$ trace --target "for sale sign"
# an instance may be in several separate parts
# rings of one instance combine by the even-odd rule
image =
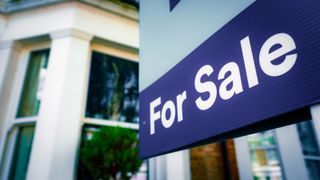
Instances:
[[[268,122],[271,118],[309,106],[320,101],[320,52],[320,18],[320,2],[316,1],[259,0],[253,3],[197,47],[161,77],[140,92],[140,156],[144,158],[186,148],[209,139],[224,139],[225,134],[232,137],[232,132],[241,130],[243,135],[250,131],[246,127],[256,124],[263,123],[267,125],[274,122]],[[170,10],[175,11],[183,1],[170,1]],[[208,23],[211,17],[207,17]]]

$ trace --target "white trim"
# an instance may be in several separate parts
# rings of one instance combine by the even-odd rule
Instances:
[[[40,44],[34,45],[29,45],[22,51],[21,56],[19,61],[20,61],[18,66],[17,73],[15,88],[14,87],[15,90],[13,94],[12,95],[13,102],[13,106],[11,106],[12,111],[9,113],[11,114],[10,117],[11,121],[17,118],[16,116],[19,108],[19,104],[21,99],[24,83],[25,77],[26,75],[29,62],[31,53],[35,51],[46,50],[44,49],[49,49],[50,47],[48,43],[44,43]],[[40,107],[41,109],[41,104]]]
[[[30,117],[26,117],[14,119],[12,123],[13,126],[18,126],[28,124],[32,124],[36,123],[36,122],[38,118],[38,116],[34,116]]]
[[[104,41],[106,42],[100,43],[93,42],[91,46],[91,52],[93,51],[108,55],[118,57],[129,61],[138,62],[138,50],[134,51],[136,50],[131,49],[131,51],[126,50],[124,49],[129,48],[122,45],[118,45],[118,47],[114,47],[116,46],[111,43],[112,42],[108,42]]]
[[[51,39],[55,39],[69,37],[75,37],[89,42],[93,39],[93,35],[89,33],[79,30],[71,28],[66,29],[60,30],[50,33],[50,35]]]
[[[127,128],[138,130],[139,129],[139,125],[134,123],[118,122],[120,121],[110,120],[99,119],[89,118],[85,118],[81,121],[86,124],[90,124],[106,126],[117,126]]]

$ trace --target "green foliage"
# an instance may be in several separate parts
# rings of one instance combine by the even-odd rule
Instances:
[[[86,173],[87,178],[92,179],[106,179],[106,180],[119,178],[124,179],[128,179],[138,171],[142,163],[142,162],[138,157],[137,138],[137,134],[133,130],[117,127],[101,127],[99,131],[94,132],[92,138],[84,141],[80,153],[80,166]],[[78,177],[82,180],[84,178]]]

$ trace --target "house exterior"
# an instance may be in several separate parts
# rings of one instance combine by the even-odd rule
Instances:
[[[86,179],[80,172],[79,163],[81,144],[84,138],[90,138],[93,132],[103,126],[118,126],[138,131],[138,83],[139,29],[139,4],[134,0],[3,0],[0,3],[0,179]],[[310,120],[304,122],[223,142],[203,146],[147,159],[133,179],[320,179],[320,111],[318,105],[307,109],[301,115],[301,120]]]
[[[80,147],[81,133],[83,124],[108,124],[108,121],[84,117],[86,106],[91,59],[96,52],[120,61],[125,60],[137,65],[139,40],[138,31],[138,13],[136,1],[129,2],[95,1],[26,0],[28,1],[1,1],[0,26],[1,65],[0,95],[1,113],[0,129],[1,179],[75,179],[77,172],[78,151]],[[128,126],[133,129],[139,128],[136,123],[124,123],[119,126]]]

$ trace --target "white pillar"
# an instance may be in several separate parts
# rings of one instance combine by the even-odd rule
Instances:
[[[2,95],[4,90],[6,86],[5,85],[6,81],[5,81],[8,76],[10,76],[10,81],[12,82],[13,80],[11,76],[14,75],[11,71],[16,69],[18,57],[19,53],[20,53],[21,47],[17,42],[11,41],[0,41],[0,96]]]
[[[167,179],[170,180],[190,180],[190,169],[189,150],[182,150],[184,151],[180,151],[168,154],[169,155],[166,155],[167,160],[166,163]]]
[[[8,66],[12,50],[13,42],[0,42],[0,95],[3,85],[4,77],[7,70],[7,66]]]
[[[305,165],[305,161],[302,152],[302,150],[296,125],[297,124],[293,124],[293,125],[282,127],[275,130],[276,139],[281,161],[282,167],[283,168],[282,172],[284,172],[285,179],[296,180],[308,179],[307,169]]]
[[[83,116],[84,98],[85,96],[84,91],[86,87],[90,57],[90,43],[92,35],[82,32],[69,29],[57,32],[51,34],[52,41],[47,74],[39,115],[36,126],[33,144],[27,175],[27,180],[59,180],[63,179],[68,180],[75,179],[78,145],[80,140],[81,130],[81,117]]]
[[[190,170],[190,163],[189,150],[182,150],[184,151],[180,151],[156,157],[149,160],[149,176],[151,180],[189,180],[191,179]]]
[[[236,154],[237,164],[239,172],[240,179],[243,180],[248,180],[253,179],[253,174],[251,164],[250,155],[250,151],[248,143],[248,137],[246,136],[242,136],[244,137],[241,137],[234,139],[235,145]]]
[[[166,170],[166,155],[161,155],[163,156],[160,156],[149,159],[149,179],[152,180],[165,180],[167,179]]]
[[[21,46],[17,42],[11,41],[4,42],[0,42],[0,165],[3,157],[3,153],[6,137],[6,131],[8,128],[9,121],[11,116],[16,114],[12,114],[12,96],[15,91],[14,87],[14,82],[17,72],[16,72],[19,60],[19,56],[21,51]]]
[[[319,147],[320,145],[320,104],[316,104],[318,105],[314,105],[310,107],[312,119],[313,124],[315,132],[316,139],[318,143]]]

